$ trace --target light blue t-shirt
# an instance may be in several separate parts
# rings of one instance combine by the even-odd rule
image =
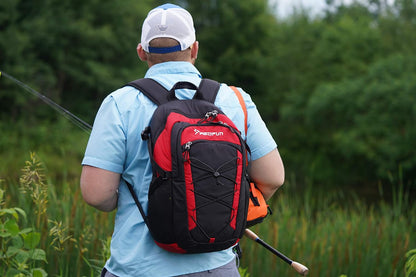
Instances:
[[[113,274],[121,277],[154,276],[172,276],[203,271],[219,267],[231,261],[235,257],[231,249],[217,252],[197,254],[177,254],[168,252],[160,248],[155,244],[123,179],[132,184],[140,202],[147,211],[147,194],[152,175],[151,166],[148,153],[147,142],[141,139],[141,132],[148,126],[156,105],[140,92],[132,87],[124,87],[115,91],[106,97],[97,114],[82,164],[96,167],[122,174],[122,178],[119,187],[119,197],[114,229],[111,244],[111,256],[104,267]],[[266,127],[249,95],[240,89],[247,107],[248,117],[248,125],[247,142],[251,151],[251,160],[258,159],[276,148],[276,144]],[[169,89],[178,81],[189,81],[198,86],[201,80],[201,76],[197,69],[189,62],[168,62],[151,66],[145,76],[156,80],[164,86]],[[235,94],[228,86],[222,84],[217,96],[215,103],[225,114],[229,116],[244,135],[244,116],[243,111]],[[194,91],[188,90],[177,90],[177,98],[184,99],[192,98]]]

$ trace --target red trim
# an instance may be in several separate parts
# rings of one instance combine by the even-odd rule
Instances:
[[[186,199],[187,204],[188,224],[188,229],[191,230],[195,228],[196,226],[196,207],[195,200],[194,187],[192,177],[191,166],[190,161],[189,159],[185,161],[184,168],[185,177]]]
[[[179,247],[177,243],[169,244],[165,244],[155,241],[156,244],[161,248],[170,252],[178,253],[183,254],[187,253],[186,250],[185,250],[180,247]]]
[[[200,125],[202,126],[192,126],[185,128],[182,134],[181,141],[182,145],[189,141],[202,140],[200,139],[211,141],[228,141],[238,145],[240,144],[239,138],[232,132],[231,132],[229,128],[220,126],[206,126]]]
[[[155,161],[162,169],[166,171],[172,171],[171,155],[170,136],[170,132],[166,129],[164,129],[157,139],[153,150],[153,156]]]
[[[209,241],[209,243],[214,243],[215,242],[215,238],[210,238]]]
[[[239,206],[240,192],[242,169],[242,155],[239,151],[238,153],[237,166],[237,173],[235,186],[234,191],[235,191],[234,195],[233,204],[233,208],[231,212],[230,222],[230,226],[234,229],[236,229],[236,223],[238,207]]]

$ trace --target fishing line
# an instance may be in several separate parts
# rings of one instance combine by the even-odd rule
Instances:
[[[52,100],[46,96],[38,92],[26,84],[22,82],[10,75],[0,70],[0,77],[4,76],[27,91],[28,92],[40,99],[47,104],[66,118],[83,130],[88,133],[90,133],[92,128],[92,126],[84,121],[61,106],[56,103]]]

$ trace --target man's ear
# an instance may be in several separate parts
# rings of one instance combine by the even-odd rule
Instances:
[[[142,61],[147,61],[147,55],[140,43],[139,43],[136,49],[137,51],[137,53],[139,57]]]
[[[192,44],[191,49],[191,59],[194,63],[197,58],[199,49],[199,43],[200,42],[196,41]]]

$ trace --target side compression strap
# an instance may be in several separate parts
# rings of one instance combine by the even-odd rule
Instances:
[[[125,183],[126,183],[131,194],[139,210],[146,225],[148,226],[148,221],[147,216],[146,216],[144,211],[138,199],[136,194],[135,193],[131,184],[129,183],[124,179]]]

